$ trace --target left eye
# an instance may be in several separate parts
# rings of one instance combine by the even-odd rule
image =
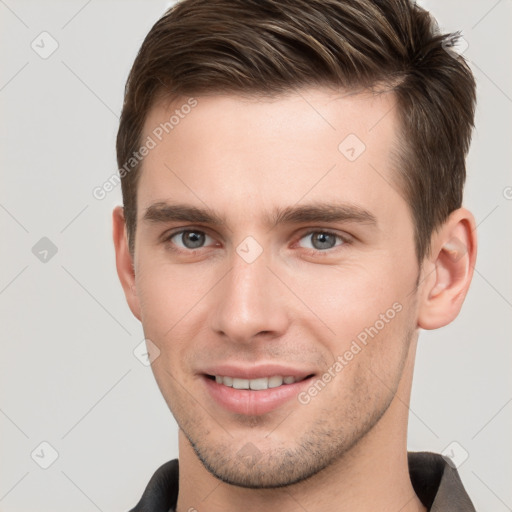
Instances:
[[[214,241],[210,236],[205,233],[201,231],[190,230],[186,230],[174,234],[168,239],[175,245],[182,249],[198,249],[203,247],[205,245],[210,244]]]
[[[333,233],[322,231],[317,231],[315,232],[311,232],[304,236],[300,240],[299,245],[306,248],[311,249],[322,251],[333,248],[336,246],[342,245],[344,241],[341,236]]]

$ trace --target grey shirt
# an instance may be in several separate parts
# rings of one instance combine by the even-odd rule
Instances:
[[[413,487],[418,497],[430,512],[475,512],[475,508],[466,492],[456,469],[439,454],[427,452],[408,452],[408,459],[410,476]],[[155,472],[148,484],[138,504],[129,512],[175,512],[178,495],[178,483],[179,469],[178,460],[176,459],[164,464]]]

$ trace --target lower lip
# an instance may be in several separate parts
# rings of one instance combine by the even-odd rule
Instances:
[[[296,398],[300,391],[310,384],[311,378],[307,378],[302,381],[291,384],[285,384],[279,387],[256,391],[252,390],[238,389],[219,384],[215,380],[202,376],[209,393],[212,397],[219,405],[232,412],[245,415],[261,415],[273,411],[292,399]]]

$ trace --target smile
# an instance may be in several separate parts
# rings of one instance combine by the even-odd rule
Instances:
[[[309,385],[314,374],[294,370],[295,375],[290,375],[293,370],[289,368],[267,368],[261,367],[256,370],[254,368],[245,370],[229,367],[219,368],[202,374],[202,382],[204,383],[206,392],[216,405],[228,412],[244,415],[263,415],[286,405],[298,404],[295,397]]]
[[[232,388],[240,390],[249,390],[260,391],[280,387],[280,386],[293,384],[296,382],[300,382],[304,378],[296,378],[293,376],[283,376],[277,375],[269,377],[265,377],[250,379],[239,378],[227,376],[220,376],[216,375],[210,377],[215,379],[216,383]]]

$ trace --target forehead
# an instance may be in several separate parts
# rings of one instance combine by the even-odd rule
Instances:
[[[243,97],[232,95],[200,96],[175,100],[171,103],[160,103],[153,107],[146,120],[142,140],[153,146],[143,160],[138,190],[138,216],[143,215],[145,209],[157,201],[185,201],[229,214],[231,206],[233,215],[252,217],[258,212],[303,201],[335,201],[385,209],[390,199],[401,200],[395,180],[393,151],[398,128],[393,93],[349,93],[318,88],[302,90],[270,98]]]

